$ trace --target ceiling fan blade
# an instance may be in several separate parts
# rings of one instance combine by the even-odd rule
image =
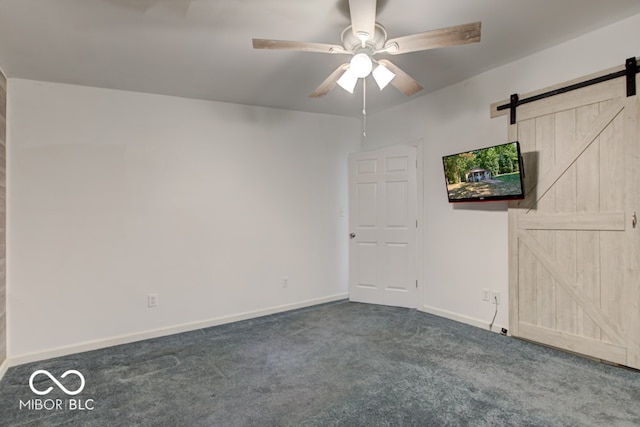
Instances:
[[[321,97],[325,95],[329,92],[336,86],[337,82],[342,75],[349,67],[349,63],[344,63],[334,70],[308,97],[313,98]]]
[[[349,5],[352,27],[352,31],[355,36],[360,38],[361,33],[364,38],[360,40],[365,40],[368,38],[373,36],[375,31],[376,9],[376,0],[349,0]]]
[[[423,88],[418,82],[390,61],[385,59],[378,60],[378,62],[386,67],[396,75],[390,82],[390,84],[403,93],[408,96],[410,96],[422,90]]]
[[[297,51],[315,52],[326,53],[349,53],[342,46],[329,44],[280,40],[260,39],[253,38],[253,48],[256,49],[292,50]]]
[[[472,23],[449,27],[396,38],[388,40],[383,51],[392,54],[401,54],[411,52],[438,48],[471,43],[480,42],[481,22]]]

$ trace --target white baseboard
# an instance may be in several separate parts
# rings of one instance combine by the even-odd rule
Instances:
[[[10,360],[6,359],[1,363],[0,364],[0,380],[2,380],[2,379],[9,368],[9,361]]]
[[[341,300],[349,297],[347,293],[335,295],[278,306],[265,309],[247,312],[200,321],[187,323],[143,332],[86,342],[39,352],[9,357],[0,367],[0,380],[9,367],[35,362],[58,357],[120,345],[150,339],[186,332],[259,317]]]
[[[506,326],[494,323],[492,328],[489,330],[490,319],[488,321],[474,318],[467,316],[425,305],[420,309],[420,310],[430,314],[456,321],[462,323],[472,326],[498,333],[500,333],[502,328],[506,328]]]

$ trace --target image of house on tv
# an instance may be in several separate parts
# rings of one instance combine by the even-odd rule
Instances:
[[[477,182],[491,179],[492,175],[490,171],[485,169],[479,168],[471,170],[465,174],[465,182]]]

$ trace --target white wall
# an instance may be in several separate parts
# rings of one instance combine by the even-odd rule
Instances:
[[[497,326],[508,326],[507,205],[503,202],[461,206],[448,204],[441,160],[443,155],[496,144],[507,141],[507,117],[489,119],[489,107],[491,103],[507,98],[513,93],[525,93],[615,66],[623,65],[626,58],[640,55],[640,14],[617,23],[553,48],[535,54],[426,96],[420,97],[398,107],[374,116],[369,120],[365,147],[369,149],[395,144],[413,144],[418,140],[423,146],[424,183],[423,221],[424,253],[423,303],[425,310],[486,328],[492,319],[495,307],[480,299],[482,288],[495,289],[501,293],[502,299],[496,321]],[[474,257],[460,255],[469,247],[478,248]]]
[[[359,149],[359,122],[355,119],[111,90],[11,79],[9,146],[8,274],[9,292],[9,357],[20,362],[209,324],[289,308],[347,296],[347,218],[338,216],[340,209],[347,209],[347,153]],[[147,309],[147,293],[159,294],[159,308]],[[289,276],[289,288],[282,288],[282,276]]]

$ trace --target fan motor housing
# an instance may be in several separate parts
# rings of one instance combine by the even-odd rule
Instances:
[[[351,25],[344,29],[341,36],[342,43],[345,49],[350,52],[357,53],[366,53],[371,56],[377,51],[382,49],[387,39],[387,33],[384,27],[380,24],[376,23],[373,37],[370,37],[366,40],[364,48],[360,39],[355,35],[353,33]]]

